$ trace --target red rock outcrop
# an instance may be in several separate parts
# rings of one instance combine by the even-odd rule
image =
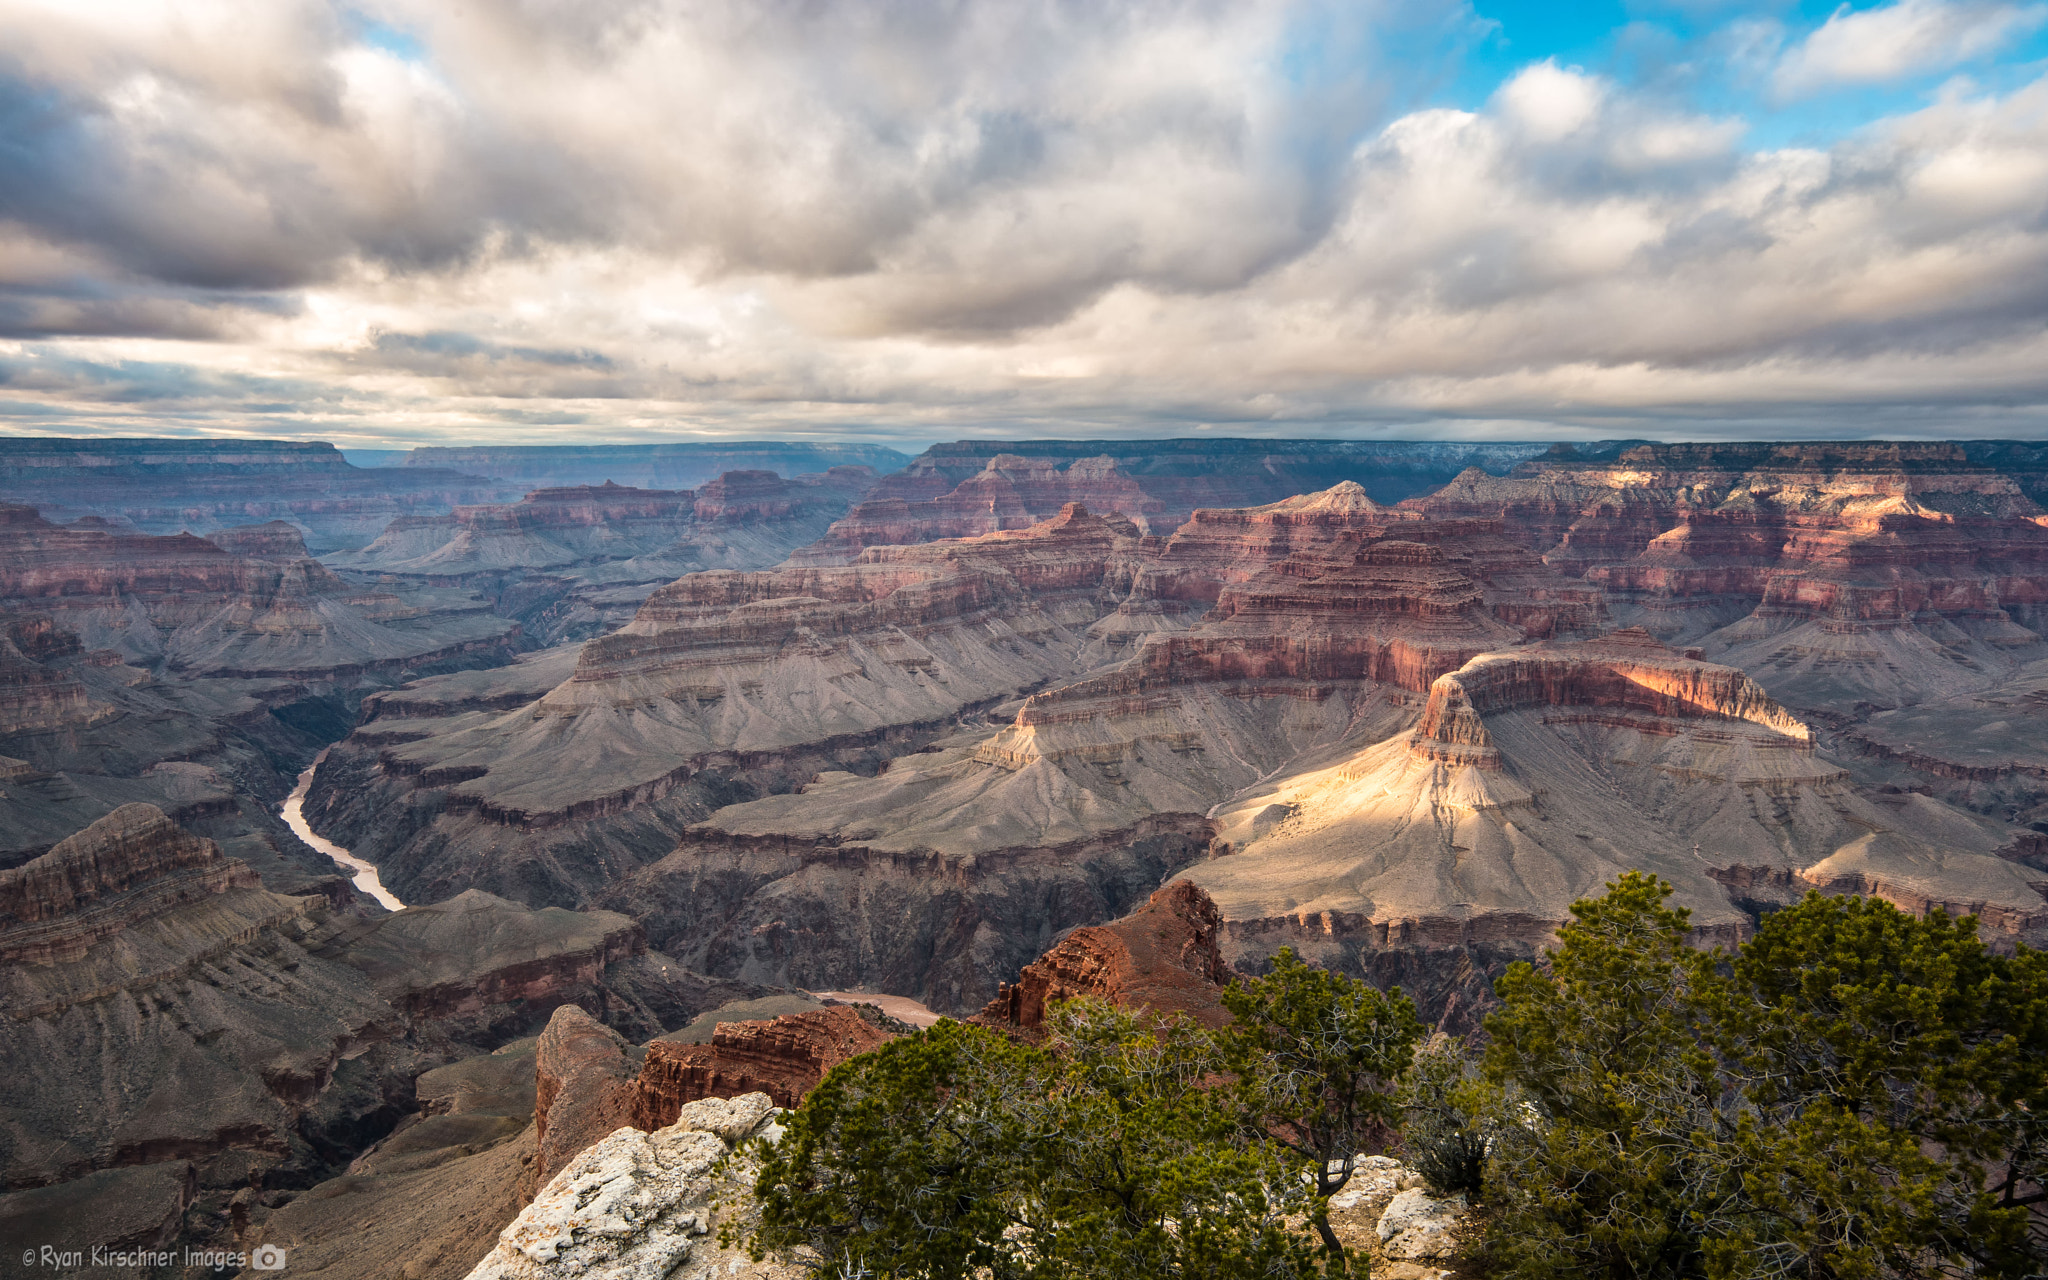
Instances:
[[[1878,710],[1985,687],[2039,653],[2048,612],[2048,520],[2015,478],[1974,461],[1961,445],[1844,443],[1800,445],[1642,445],[1592,459],[1564,447],[1501,478],[1470,473],[1438,493],[1401,504],[1431,517],[1491,515],[1555,569],[1603,589],[1616,616],[1671,641],[1698,641],[1710,656],[1742,666],[1803,713],[1840,724]]]
[[[634,1126],[651,1131],[673,1123],[684,1104],[705,1097],[732,1097],[755,1091],[767,1093],[780,1106],[795,1107],[833,1066],[885,1044],[893,1035],[851,1008],[831,1007],[764,1020],[719,1024],[709,1044],[682,1044],[656,1039],[647,1046],[647,1056],[638,1076]]]
[[[531,1190],[543,1186],[578,1154],[620,1127],[635,1126],[637,1066],[628,1058],[626,1040],[572,1003],[556,1008],[536,1046],[534,1063],[536,1086],[534,1112],[537,1146]]]
[[[1217,946],[1222,916],[1206,893],[1188,881],[1176,881],[1154,892],[1142,908],[1107,925],[1077,928],[1022,971],[1015,983],[1005,983],[975,1021],[1032,1032],[1042,1029],[1050,1005],[1085,995],[1164,1017],[1183,1015],[1212,1028],[1230,1021],[1218,998],[1232,976]]]

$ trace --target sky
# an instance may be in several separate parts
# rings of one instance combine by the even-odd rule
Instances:
[[[1895,0],[1880,4],[1732,3],[1721,0],[1402,0],[1308,1],[598,0],[0,0],[0,434],[256,436],[331,440],[347,448],[751,438],[922,443],[963,437],[1244,435],[1361,438],[1961,438],[2048,434],[2048,0]]]

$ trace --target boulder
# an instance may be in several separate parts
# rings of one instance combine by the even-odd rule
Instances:
[[[1458,1230],[1467,1213],[1466,1199],[1460,1194],[1440,1198],[1425,1187],[1412,1187],[1396,1194],[1381,1216],[1377,1231],[1386,1257],[1396,1261],[1421,1262],[1450,1258],[1456,1250]]]

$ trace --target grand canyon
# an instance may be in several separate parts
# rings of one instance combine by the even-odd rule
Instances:
[[[621,1128],[664,1131],[709,1098],[795,1105],[829,1068],[942,1015],[1031,1037],[1053,1002],[1081,993],[1216,1023],[1224,984],[1267,971],[1279,949],[1414,997],[1426,1024],[1456,1036],[1476,1030],[1509,963],[1543,956],[1574,903],[1633,869],[1668,880],[1700,947],[1732,946],[1810,890],[1971,917],[1994,950],[2048,945],[2048,446],[2007,442],[1414,444],[1245,439],[957,442],[911,456],[876,447],[779,444],[430,448],[360,460],[312,443],[0,439],[0,1051],[11,1081],[0,1126],[0,1231],[9,1243],[71,1223],[113,1246],[287,1247],[298,1271],[337,1276],[463,1277],[575,1158]]]

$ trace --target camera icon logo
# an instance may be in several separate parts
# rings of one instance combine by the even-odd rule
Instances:
[[[251,1255],[250,1265],[255,1271],[283,1271],[286,1266],[286,1251],[273,1244],[264,1244],[255,1249]]]

